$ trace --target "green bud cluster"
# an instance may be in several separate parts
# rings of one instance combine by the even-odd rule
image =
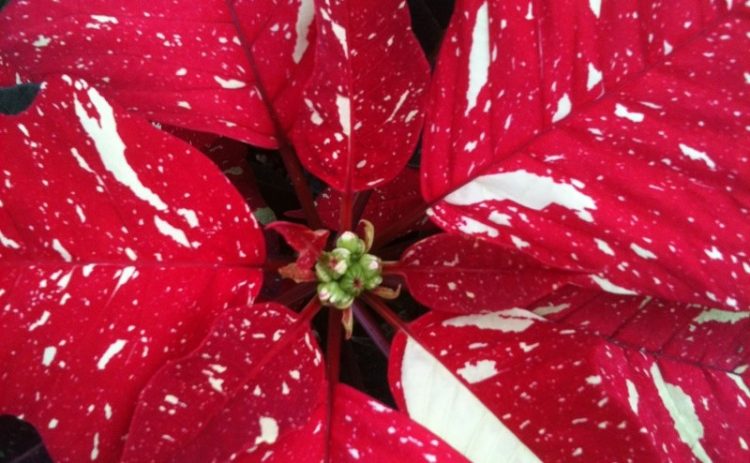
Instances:
[[[341,309],[347,309],[362,292],[373,290],[382,283],[382,261],[377,257],[367,253],[367,244],[355,234],[348,231],[340,236],[336,243],[336,248],[331,251],[322,253],[315,266],[315,270],[318,281],[317,291],[319,299],[323,304]]]

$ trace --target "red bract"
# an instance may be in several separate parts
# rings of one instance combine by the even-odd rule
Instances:
[[[326,246],[329,235],[329,230],[312,230],[302,225],[288,222],[279,222],[270,223],[267,227],[268,230],[272,230],[278,233],[284,238],[285,242],[297,252],[297,260],[292,264],[288,265],[282,269],[284,275],[299,282],[306,281],[311,281],[315,279],[313,267]]]
[[[32,106],[17,117],[0,117],[2,181],[0,185],[0,249],[1,265],[0,302],[5,308],[0,319],[3,334],[0,349],[3,367],[0,410],[22,416],[37,427],[52,455],[61,461],[116,461],[138,394],[153,373],[167,360],[186,354],[201,342],[213,318],[230,305],[250,303],[260,289],[262,274],[256,267],[264,260],[263,238],[243,201],[212,163],[187,145],[122,112],[84,82],[63,75],[46,81]]]
[[[187,6],[179,2],[158,0],[139,5],[136,12],[132,6],[106,0],[73,5],[51,1],[33,2],[12,1],[0,14],[0,28],[6,32],[0,39],[3,73],[25,81],[40,81],[50,74],[63,72],[85,78],[108,96],[114,97],[130,110],[158,121],[192,129],[208,131],[236,138],[261,146],[276,146],[276,130],[256,83],[253,66],[248,62],[225,0],[215,0]],[[288,94],[299,94],[300,86],[292,77],[307,60],[307,40],[306,11],[302,12],[301,26],[282,32],[265,23],[269,15],[282,13],[290,17],[300,10],[299,3],[281,8],[268,4],[245,16],[242,25],[253,32],[253,41],[261,44],[258,68],[264,72],[264,89],[274,102],[274,111],[289,120],[297,111],[296,101],[289,102]],[[273,67],[269,70],[263,53],[273,53]],[[295,42],[284,38],[285,33],[294,34],[299,45],[292,48]],[[263,17],[265,29],[258,29],[257,19]]]
[[[545,322],[541,316],[519,309],[460,316],[429,314],[411,326],[417,340],[401,335],[394,344],[391,374],[398,401],[411,416],[439,435],[474,462],[496,462],[498,454],[511,461],[568,461],[579,458],[585,461],[741,461],[748,457],[747,437],[750,432],[750,393],[741,375],[732,372],[723,361],[717,364],[679,352],[695,344],[691,339],[660,331],[639,330],[637,338],[622,343],[620,334],[612,338],[592,335],[584,322],[578,330],[562,324]],[[625,304],[638,311],[643,298],[621,297],[584,291],[585,298],[575,302],[575,294],[554,295],[538,305],[528,307],[538,313],[553,313],[553,307],[572,311],[591,309],[602,315]],[[718,317],[711,321],[710,310],[701,308],[699,316],[680,304],[670,302],[659,309],[676,315],[687,331],[704,323],[727,324]],[[722,353],[730,357],[740,354],[747,361],[746,347],[726,346]],[[720,336],[702,337],[704,346]]]
[[[118,109],[82,80],[61,76],[44,83],[34,103],[20,115],[0,118],[0,133],[4,138],[1,230],[3,267],[0,300],[6,308],[0,320],[5,335],[0,343],[0,356],[5,358],[0,410],[23,417],[37,427],[55,460],[63,461],[163,461],[264,460],[276,452],[278,461],[358,458],[377,462],[389,455],[463,461],[462,457],[406,417],[340,387],[329,389],[324,378],[322,359],[307,325],[320,305],[313,301],[299,321],[281,305],[266,304],[249,308],[262,283],[258,267],[264,258],[262,235],[241,197],[208,159],[192,148]],[[351,426],[367,428],[367,432],[351,433]]]
[[[452,235],[440,234],[418,242],[405,252],[399,263],[389,268],[390,272],[403,275],[411,294],[419,301],[432,309],[443,312],[477,312],[490,308],[499,309],[526,305],[546,295],[558,287],[575,278],[575,274],[546,268],[519,252],[486,245],[481,240]]]
[[[0,83],[47,79],[29,109],[17,104],[35,88],[0,89],[0,113],[0,132],[0,327],[1,411],[33,422],[56,460],[65,461],[527,461],[744,461],[749,451],[750,260],[744,244],[750,234],[748,82],[750,75],[748,8],[722,1],[507,0],[460,0],[441,50],[425,133],[420,195],[415,171],[402,170],[418,140],[429,68],[409,23],[409,5],[422,16],[429,7],[392,1],[232,0],[197,4],[156,0],[138,8],[101,0],[75,6],[17,0],[0,13]],[[271,260],[263,267],[265,243],[252,213],[266,206],[251,174],[247,146],[224,136],[266,147],[277,146],[307,223],[271,223],[298,255],[270,246]],[[341,331],[342,320],[350,333],[356,316],[355,338],[365,332],[390,359],[391,389],[404,410],[455,447],[461,455],[409,418],[340,383]],[[338,232],[364,227],[364,244],[346,234],[337,245],[347,267],[343,275],[311,270],[321,253],[332,248],[325,225]],[[397,298],[403,280],[415,299],[436,311],[408,326],[381,300]],[[255,304],[264,271],[277,270],[305,285],[274,279],[261,296],[276,301]],[[348,310],[329,310],[327,330],[321,326],[316,288]],[[400,332],[392,348],[372,310]],[[330,185],[316,199],[304,168]],[[430,237],[424,209],[448,233]],[[312,327],[327,335],[324,363]],[[416,316],[415,304],[400,299],[398,310]],[[207,154],[202,154],[168,134],[178,135]],[[265,166],[275,173],[280,165],[273,157]]]
[[[410,28],[407,4],[400,0],[325,1],[317,0],[317,36],[314,70],[303,96],[304,107],[292,131],[293,140],[302,162],[310,171],[334,188],[345,193],[372,188],[394,178],[405,165],[415,147],[422,122],[422,102],[429,76],[429,67]]]
[[[750,96],[745,73],[750,67],[746,44],[750,23],[742,6],[726,11],[734,2],[686,1],[666,5],[661,2],[532,2],[524,1],[496,2],[461,0],[441,51],[425,138],[422,187],[427,200],[434,202],[433,219],[445,229],[483,238],[522,251],[551,266],[590,274],[579,283],[621,294],[643,293],[676,300],[720,305],[735,311],[750,306],[750,261],[745,244],[750,234],[747,185],[750,178],[750,165],[743,153],[750,145],[750,116],[744,103]]]
[[[366,198],[366,205],[356,204],[354,206],[362,206],[362,216],[367,218],[373,225],[376,232],[405,218],[405,214],[416,209],[426,208],[424,201],[419,193],[419,176],[416,170],[406,167],[399,175],[390,182],[381,187],[373,189],[370,195]],[[316,197],[316,205],[322,221],[329,229],[336,230],[340,227],[339,218],[342,194],[334,189],[330,188]],[[433,225],[425,223],[427,219],[423,213],[402,231],[406,233],[418,229],[428,230]]]
[[[302,324],[303,331],[294,329],[296,317],[281,305],[264,304],[249,308],[241,308],[225,312],[217,321],[201,346],[189,355],[162,368],[143,391],[131,425],[123,462],[141,462],[146,457],[155,461],[229,461],[239,455],[255,455],[255,462],[282,444],[286,438],[308,422],[318,403],[325,400],[326,390],[323,364],[312,334],[306,326]],[[293,340],[282,339],[286,332]],[[275,345],[283,345],[281,349],[274,350]]]

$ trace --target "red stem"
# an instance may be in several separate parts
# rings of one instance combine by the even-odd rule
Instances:
[[[262,82],[260,73],[251,50],[251,46],[247,39],[238,17],[233,0],[226,1],[232,22],[237,32],[241,45],[254,77],[256,87],[267,108],[276,136],[279,151],[288,174],[292,182],[296,194],[304,213],[309,226],[315,229],[323,228],[323,224],[317,212],[312,193],[304,176],[302,165],[288,140],[278,114],[272,104],[272,100],[268,94]]]
[[[382,273],[385,277],[385,275],[405,276],[405,272],[404,272],[402,263],[398,261],[383,261]]]
[[[339,228],[339,232],[342,233],[345,231],[351,230],[353,226],[353,194],[350,190],[342,193],[341,200],[340,221]]]
[[[362,218],[365,209],[373,191],[374,190],[365,190],[357,194],[354,201],[353,212],[353,224],[358,223]]]
[[[290,289],[274,299],[274,301],[285,306],[289,307],[293,306],[302,300],[307,298],[315,293],[315,283],[303,283],[294,286]]]
[[[410,337],[415,338],[407,324],[402,321],[391,309],[378,298],[368,294],[363,294],[362,297],[366,304],[382,317],[385,321],[395,329],[403,332]]]
[[[328,327],[326,353],[326,361],[328,384],[328,398],[327,425],[326,429],[327,437],[326,442],[331,442],[331,437],[335,400],[335,389],[339,381],[342,334],[342,324],[341,326],[342,312],[334,308],[329,308],[328,321]],[[325,462],[330,462],[329,445],[326,445],[325,452]]]
[[[387,359],[389,357],[390,349],[390,342],[380,328],[377,322],[370,312],[363,306],[355,302],[352,307],[355,319],[367,333],[374,343]]]
[[[287,143],[280,140],[279,145],[279,150],[286,169],[290,178],[308,224],[311,228],[316,229],[324,228],[324,225],[318,214],[312,193],[306,180],[303,173],[303,169],[295,152]]]

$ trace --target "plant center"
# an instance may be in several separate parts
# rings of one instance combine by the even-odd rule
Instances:
[[[367,253],[369,249],[365,241],[352,232],[347,231],[338,238],[334,249],[321,254],[315,266],[315,270],[318,282],[317,293],[320,300],[323,304],[343,310],[349,308],[357,297],[365,291],[370,291],[378,287],[382,281],[382,262],[378,257]]]

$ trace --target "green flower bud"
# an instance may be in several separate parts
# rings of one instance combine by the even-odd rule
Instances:
[[[337,282],[333,281],[328,282],[319,283],[317,289],[318,296],[321,302],[325,304],[332,303],[332,301],[341,299],[345,297],[346,295]]]
[[[380,274],[376,274],[365,279],[365,289],[369,291],[370,291],[376,288],[381,284],[383,280],[381,275]]]
[[[315,266],[315,271],[318,281],[318,297],[323,304],[341,309],[348,309],[356,298],[366,290],[372,290],[378,287],[382,282],[382,262],[378,257],[366,253],[368,247],[366,242],[358,237],[354,232],[346,231],[336,241],[336,248],[329,252],[323,252]]]
[[[351,252],[353,255],[358,256],[365,252],[365,245],[364,241],[359,238],[356,234],[350,231],[346,231],[337,239],[336,243],[336,247],[345,249]]]
[[[332,251],[322,253],[316,265],[316,273],[321,273],[326,276],[320,280],[326,281],[335,280],[341,277],[348,269],[351,259],[351,252],[346,249],[341,248],[337,248]]]
[[[344,276],[339,281],[341,289],[355,296],[359,296],[365,288],[366,275],[360,264],[358,263],[350,266],[350,267]]]

